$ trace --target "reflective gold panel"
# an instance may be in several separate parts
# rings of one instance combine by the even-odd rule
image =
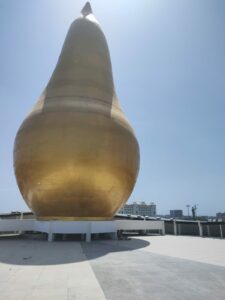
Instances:
[[[22,124],[17,134],[14,149],[14,165],[17,182],[24,199],[39,219],[110,219],[127,200],[133,189],[139,169],[139,147],[133,131],[120,106],[114,88],[109,51],[105,37],[98,23],[91,12],[90,4],[86,4],[80,17],[73,22],[69,30],[57,64],[52,76],[46,88],[37,103]]]

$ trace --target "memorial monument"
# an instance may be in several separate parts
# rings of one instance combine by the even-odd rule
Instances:
[[[106,220],[111,218],[127,200],[131,193],[135,184],[139,168],[139,147],[134,133],[119,104],[114,87],[110,57],[106,39],[98,23],[92,13],[90,4],[88,2],[82,10],[82,16],[78,18],[72,23],[65,40],[58,62],[49,82],[38,101],[24,121],[19,129],[15,140],[14,151],[14,166],[17,182],[23,198],[39,220]]]

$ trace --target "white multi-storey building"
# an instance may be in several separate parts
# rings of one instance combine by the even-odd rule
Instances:
[[[119,213],[126,214],[136,215],[147,216],[156,216],[156,204],[152,202],[148,204],[147,204],[144,202],[136,203],[138,202],[134,202],[131,204],[126,204],[120,209]]]

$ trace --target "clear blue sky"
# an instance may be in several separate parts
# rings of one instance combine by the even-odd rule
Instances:
[[[135,131],[140,144],[141,156],[140,172],[137,183],[129,201],[156,201],[158,213],[168,213],[169,209],[186,209],[186,204],[199,204],[198,213],[212,215],[219,211],[225,211],[225,0],[219,0],[132,0],[122,1],[108,0],[90,1],[95,15],[99,21],[106,36],[110,50],[115,84],[121,104]],[[0,0],[0,38],[1,42],[0,53],[0,98],[1,104],[0,127],[0,212],[15,210],[28,210],[18,190],[14,176],[12,156],[14,139],[19,126],[36,101],[51,76],[59,55],[67,31],[72,21],[78,16],[85,1],[37,0]]]

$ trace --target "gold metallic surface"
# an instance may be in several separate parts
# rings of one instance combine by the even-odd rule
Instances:
[[[60,57],[49,83],[37,103],[22,124],[17,134],[14,147],[14,165],[17,182],[24,199],[39,219],[45,220],[50,219],[75,220],[89,219],[94,220],[110,219],[127,200],[133,189],[139,169],[139,147],[133,131],[121,109],[115,94],[109,52],[106,40],[100,27],[92,14],[88,14],[76,19],[72,24],[67,35]]]

